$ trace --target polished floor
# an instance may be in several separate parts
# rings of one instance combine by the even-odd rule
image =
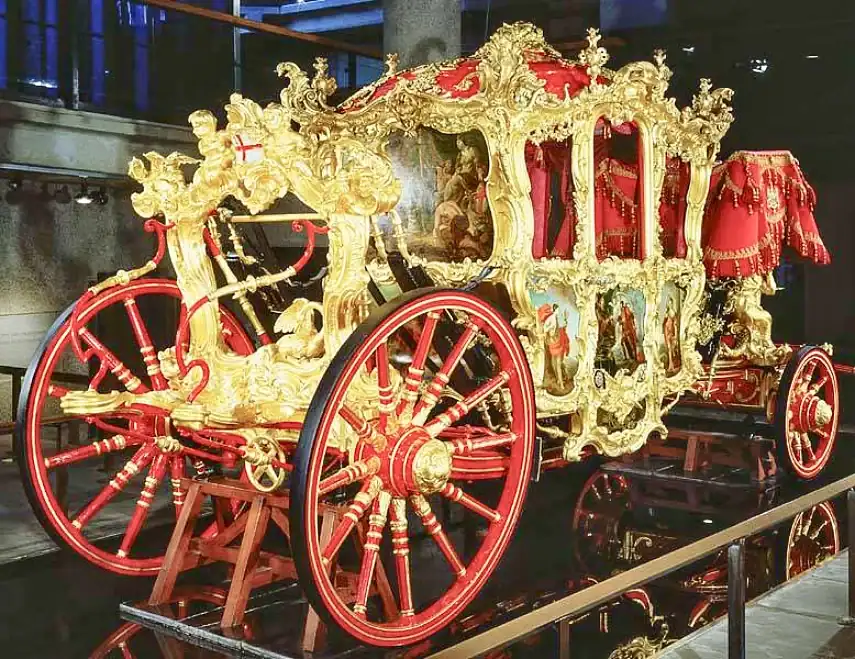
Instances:
[[[837,453],[824,480],[807,486],[784,479],[772,487],[713,488],[707,496],[703,484],[689,484],[697,503],[687,508],[680,485],[665,493],[651,490],[651,483],[588,463],[545,474],[543,480],[531,487],[523,519],[505,559],[481,596],[451,630],[417,648],[386,654],[354,646],[331,631],[326,647],[313,657],[425,656],[437,648],[511,618],[666,551],[806,492],[819,484],[851,472],[855,450],[851,433],[841,436]],[[186,636],[189,629],[203,630],[208,645],[233,648],[228,654],[197,648],[128,623],[118,615],[121,602],[141,609],[153,581],[118,577],[99,570],[72,555],[54,551],[25,506],[11,463],[0,466],[0,493],[4,506],[0,523],[0,557],[28,556],[0,566],[0,658],[133,657],[305,656],[299,646],[307,606],[296,585],[276,585],[259,596],[243,630],[224,634],[216,626],[217,607],[222,603],[223,576],[215,570],[183,576],[182,604],[174,606],[174,617],[186,621],[176,633]],[[642,637],[654,646],[666,646],[726,614],[721,588],[726,581],[719,557],[712,557],[644,589],[645,598],[621,598],[576,622],[570,634],[575,655],[591,659],[607,659],[616,650]],[[754,586],[748,595],[755,597],[787,580],[792,528],[805,528],[806,539],[818,528],[818,541],[802,550],[801,569],[822,561],[846,544],[845,507],[838,499],[811,516],[814,526],[798,520],[749,541],[747,567]],[[507,650],[503,657],[548,657],[557,655],[557,632],[547,628]],[[796,645],[792,654],[771,655],[795,659],[851,657],[832,649],[823,654],[802,654]],[[829,586],[813,593],[818,605],[837,606],[837,598]],[[787,589],[770,595],[787,606],[766,607],[764,614],[791,607]],[[615,478],[620,481],[601,505],[599,496]],[[435,578],[428,562],[421,577],[427,584]],[[163,542],[156,531],[143,538],[143,542]],[[651,539],[654,555],[640,551],[647,541]],[[704,590],[693,587],[699,577],[707,581]],[[680,658],[694,657],[691,645]],[[749,648],[759,633],[749,631]],[[814,629],[815,615],[803,629]],[[828,648],[818,636],[816,648]],[[774,617],[762,624],[775,625]]]
[[[852,659],[855,655],[855,626],[841,625],[841,616],[847,610],[848,556],[846,550],[832,560],[768,593],[746,608],[747,659],[773,658],[786,659]],[[675,643],[658,656],[662,659],[713,659],[727,656],[727,619],[721,619],[693,635]]]

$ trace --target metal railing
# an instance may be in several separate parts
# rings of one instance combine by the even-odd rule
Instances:
[[[349,43],[235,15],[176,0],[130,0],[122,3],[103,0],[62,0],[55,11],[47,11],[40,0],[25,0],[15,3],[0,3],[0,32],[8,37],[0,45],[0,98],[42,103],[71,109],[103,112],[123,117],[183,125],[193,110],[221,108],[235,90],[263,104],[276,99],[283,85],[275,73],[276,64],[291,60],[311,73],[315,57],[325,57],[342,90],[333,100],[345,97],[353,89],[377,78],[382,69],[380,48]],[[213,5],[226,8],[225,1]]]
[[[12,418],[13,424],[17,419],[18,402],[20,397],[23,379],[26,374],[26,368],[6,365],[0,365],[0,375],[11,375],[12,393],[11,399],[12,403]],[[89,378],[83,374],[55,372],[52,376],[52,380],[65,383],[74,384],[89,384]],[[47,422],[51,420],[44,420]]]
[[[560,599],[430,655],[427,659],[458,659],[478,656],[510,645],[554,624],[558,623],[560,659],[570,659],[570,630],[571,620],[615,599],[625,592],[663,577],[728,546],[728,659],[745,659],[745,607],[746,591],[744,561],[744,542],[746,538],[768,530],[812,507],[847,492],[849,553],[848,612],[843,622],[855,625],[855,507],[855,473],[834,482],[634,568]]]

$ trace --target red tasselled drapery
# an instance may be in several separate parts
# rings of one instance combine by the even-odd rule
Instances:
[[[779,265],[782,246],[788,245],[804,257],[823,264],[830,263],[830,257],[820,237],[814,216],[815,193],[805,179],[795,158],[788,151],[771,152],[737,152],[713,170],[703,229],[704,260],[709,277],[745,277],[757,274],[766,274]]]

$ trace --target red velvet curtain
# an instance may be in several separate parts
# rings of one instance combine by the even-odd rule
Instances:
[[[531,199],[534,215],[534,237],[532,247],[532,253],[535,258],[543,258],[549,256],[568,258],[572,256],[572,250],[575,243],[575,228],[576,220],[573,196],[571,161],[571,149],[568,142],[546,142],[539,145],[527,143],[525,155],[527,168],[531,184]],[[549,221],[553,214],[552,182],[555,178],[557,183],[559,192],[558,200],[561,212],[560,226],[553,245],[549,246]]]

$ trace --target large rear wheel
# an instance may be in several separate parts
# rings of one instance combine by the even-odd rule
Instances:
[[[65,445],[57,440],[56,431],[43,422],[64,417],[59,402],[70,391],[92,388],[102,392],[113,390],[137,392],[166,389],[169,385],[160,368],[158,350],[172,345],[180,312],[181,293],[173,280],[141,279],[85,299],[74,323],[74,304],[53,325],[28,368],[19,401],[15,451],[26,494],[42,526],[60,546],[67,546],[97,566],[126,575],[153,575],[159,570],[168,540],[168,532],[156,543],[138,543],[142,528],[158,523],[170,526],[185,498],[178,481],[188,473],[204,472],[210,467],[197,458],[187,459],[177,443],[165,441],[171,434],[167,417],[154,411],[131,414],[111,413],[68,419],[77,432],[69,432]],[[225,309],[221,309],[222,330],[228,345],[238,353],[249,354],[254,347],[238,320]],[[71,345],[75,330],[88,359],[82,364]],[[58,374],[76,372],[79,382],[72,384]],[[171,492],[160,486],[169,479]]]
[[[380,308],[350,336],[330,364],[309,407],[296,452],[291,489],[291,533],[298,574],[313,608],[361,642],[379,646],[401,646],[421,641],[448,625],[479,592],[503,555],[520,515],[530,476],[534,446],[534,396],[528,364],[518,338],[508,322],[486,302],[471,294],[458,291],[416,290]],[[349,594],[335,587],[335,566],[358,573],[358,587]],[[481,523],[480,531],[469,535],[452,523],[466,512]],[[348,456],[345,466],[331,471],[324,456],[343,448]],[[321,519],[337,509],[334,525],[323,525]],[[361,538],[355,545],[345,541]]]

